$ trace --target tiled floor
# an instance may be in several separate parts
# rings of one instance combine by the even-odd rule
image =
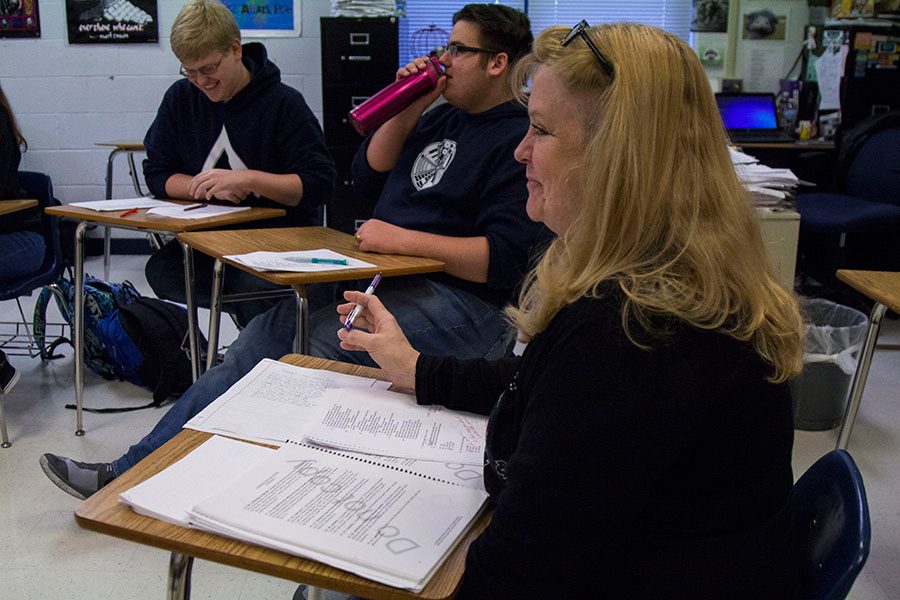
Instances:
[[[11,358],[23,377],[5,402],[12,447],[0,451],[0,599],[157,599],[165,596],[168,553],[80,529],[72,517],[77,500],[61,492],[46,479],[36,462],[41,453],[49,451],[89,461],[105,461],[118,457],[130,443],[146,433],[159,418],[160,409],[109,415],[85,414],[86,436],[74,437],[74,413],[62,407],[74,400],[71,349],[66,358],[46,364],[24,356]],[[872,554],[850,597],[859,600],[884,600],[900,598],[900,472],[897,467],[900,456],[900,350],[876,350],[863,404],[849,447],[865,478],[873,524]],[[199,560],[194,564],[193,599],[291,599],[296,584]],[[87,372],[84,404],[91,406],[118,406],[147,403],[150,393],[125,382],[107,382]],[[838,430],[823,432],[797,432],[794,456],[795,477],[835,444]],[[130,279],[142,293],[150,293],[143,276],[143,257],[117,256],[113,260],[112,280]],[[882,333],[882,343],[900,343],[900,321],[887,321]],[[0,321],[11,321],[16,313],[15,302],[0,302]],[[234,338],[234,329],[225,318],[223,342]],[[101,273],[100,260],[90,259],[86,272]],[[26,315],[32,303],[25,301]],[[207,315],[201,310],[201,324]]]

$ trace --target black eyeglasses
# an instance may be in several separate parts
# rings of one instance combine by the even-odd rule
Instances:
[[[599,62],[602,68],[606,71],[610,78],[614,78],[614,68],[610,61],[602,54],[593,42],[588,34],[587,29],[590,27],[586,20],[582,20],[574,26],[561,42],[561,46],[565,47],[569,45],[575,38],[580,36],[588,46]]]
[[[452,42],[446,47],[446,51],[450,54],[451,58],[455,58],[464,53],[476,53],[497,54],[501,51],[487,49],[475,47],[467,46],[457,42]]]
[[[198,69],[187,69],[182,65],[179,70],[180,75],[192,80],[197,78],[200,75],[207,77],[212,75],[217,71],[225,56],[223,55],[216,64],[206,65]]]

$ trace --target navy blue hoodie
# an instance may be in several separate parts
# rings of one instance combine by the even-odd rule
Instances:
[[[325,147],[321,127],[300,92],[282,83],[279,69],[269,60],[264,45],[255,42],[243,45],[243,62],[251,74],[251,81],[227,102],[212,102],[187,79],[178,80],[167,91],[155,119],[143,141],[148,155],[143,164],[145,179],[150,190],[155,196],[166,197],[165,182],[174,174],[196,175],[200,172],[224,130],[232,148],[247,168],[277,174],[296,173],[303,183],[303,198],[297,207],[289,207],[252,195],[243,202],[247,205],[280,207],[288,211],[287,217],[277,223],[282,226],[296,226],[320,224],[318,209],[331,194],[335,172],[333,163]],[[219,168],[233,168],[225,151],[213,165]]]
[[[486,237],[489,247],[487,284],[470,282],[445,274],[430,275],[431,278],[464,290],[498,306],[507,304],[529,267],[528,261],[538,244],[545,243],[551,236],[544,226],[530,220],[525,211],[527,196],[525,166],[514,159],[514,150],[526,133],[529,123],[526,109],[517,103],[508,102],[480,113],[470,114],[448,104],[438,106],[424,114],[408,138],[395,166],[389,173],[377,173],[366,161],[367,139],[353,162],[353,186],[358,195],[376,202],[373,217],[404,228],[452,237]]]

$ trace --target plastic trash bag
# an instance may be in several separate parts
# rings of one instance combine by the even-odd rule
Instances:
[[[862,347],[869,319],[858,310],[823,299],[804,299],[801,304],[807,326],[803,360],[804,364],[815,363],[831,363],[836,365],[847,375],[854,375],[858,362],[859,352]]]

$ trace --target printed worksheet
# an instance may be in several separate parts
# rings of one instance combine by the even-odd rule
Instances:
[[[262,251],[257,251],[245,254],[224,256],[228,259],[261,271],[298,272],[310,272],[368,268],[376,267],[374,264],[350,257],[328,249],[280,252]]]
[[[326,390],[313,417],[314,424],[306,429],[305,441],[324,446],[371,454],[429,461],[452,462],[470,465],[483,465],[487,417],[470,413],[452,411],[437,405],[419,406],[411,396],[374,389]]]
[[[246,375],[186,424],[186,428],[271,444],[282,444],[288,439],[300,440],[315,416],[325,390],[386,389],[390,383],[374,379],[341,374],[330,371],[298,367],[265,358]]]

